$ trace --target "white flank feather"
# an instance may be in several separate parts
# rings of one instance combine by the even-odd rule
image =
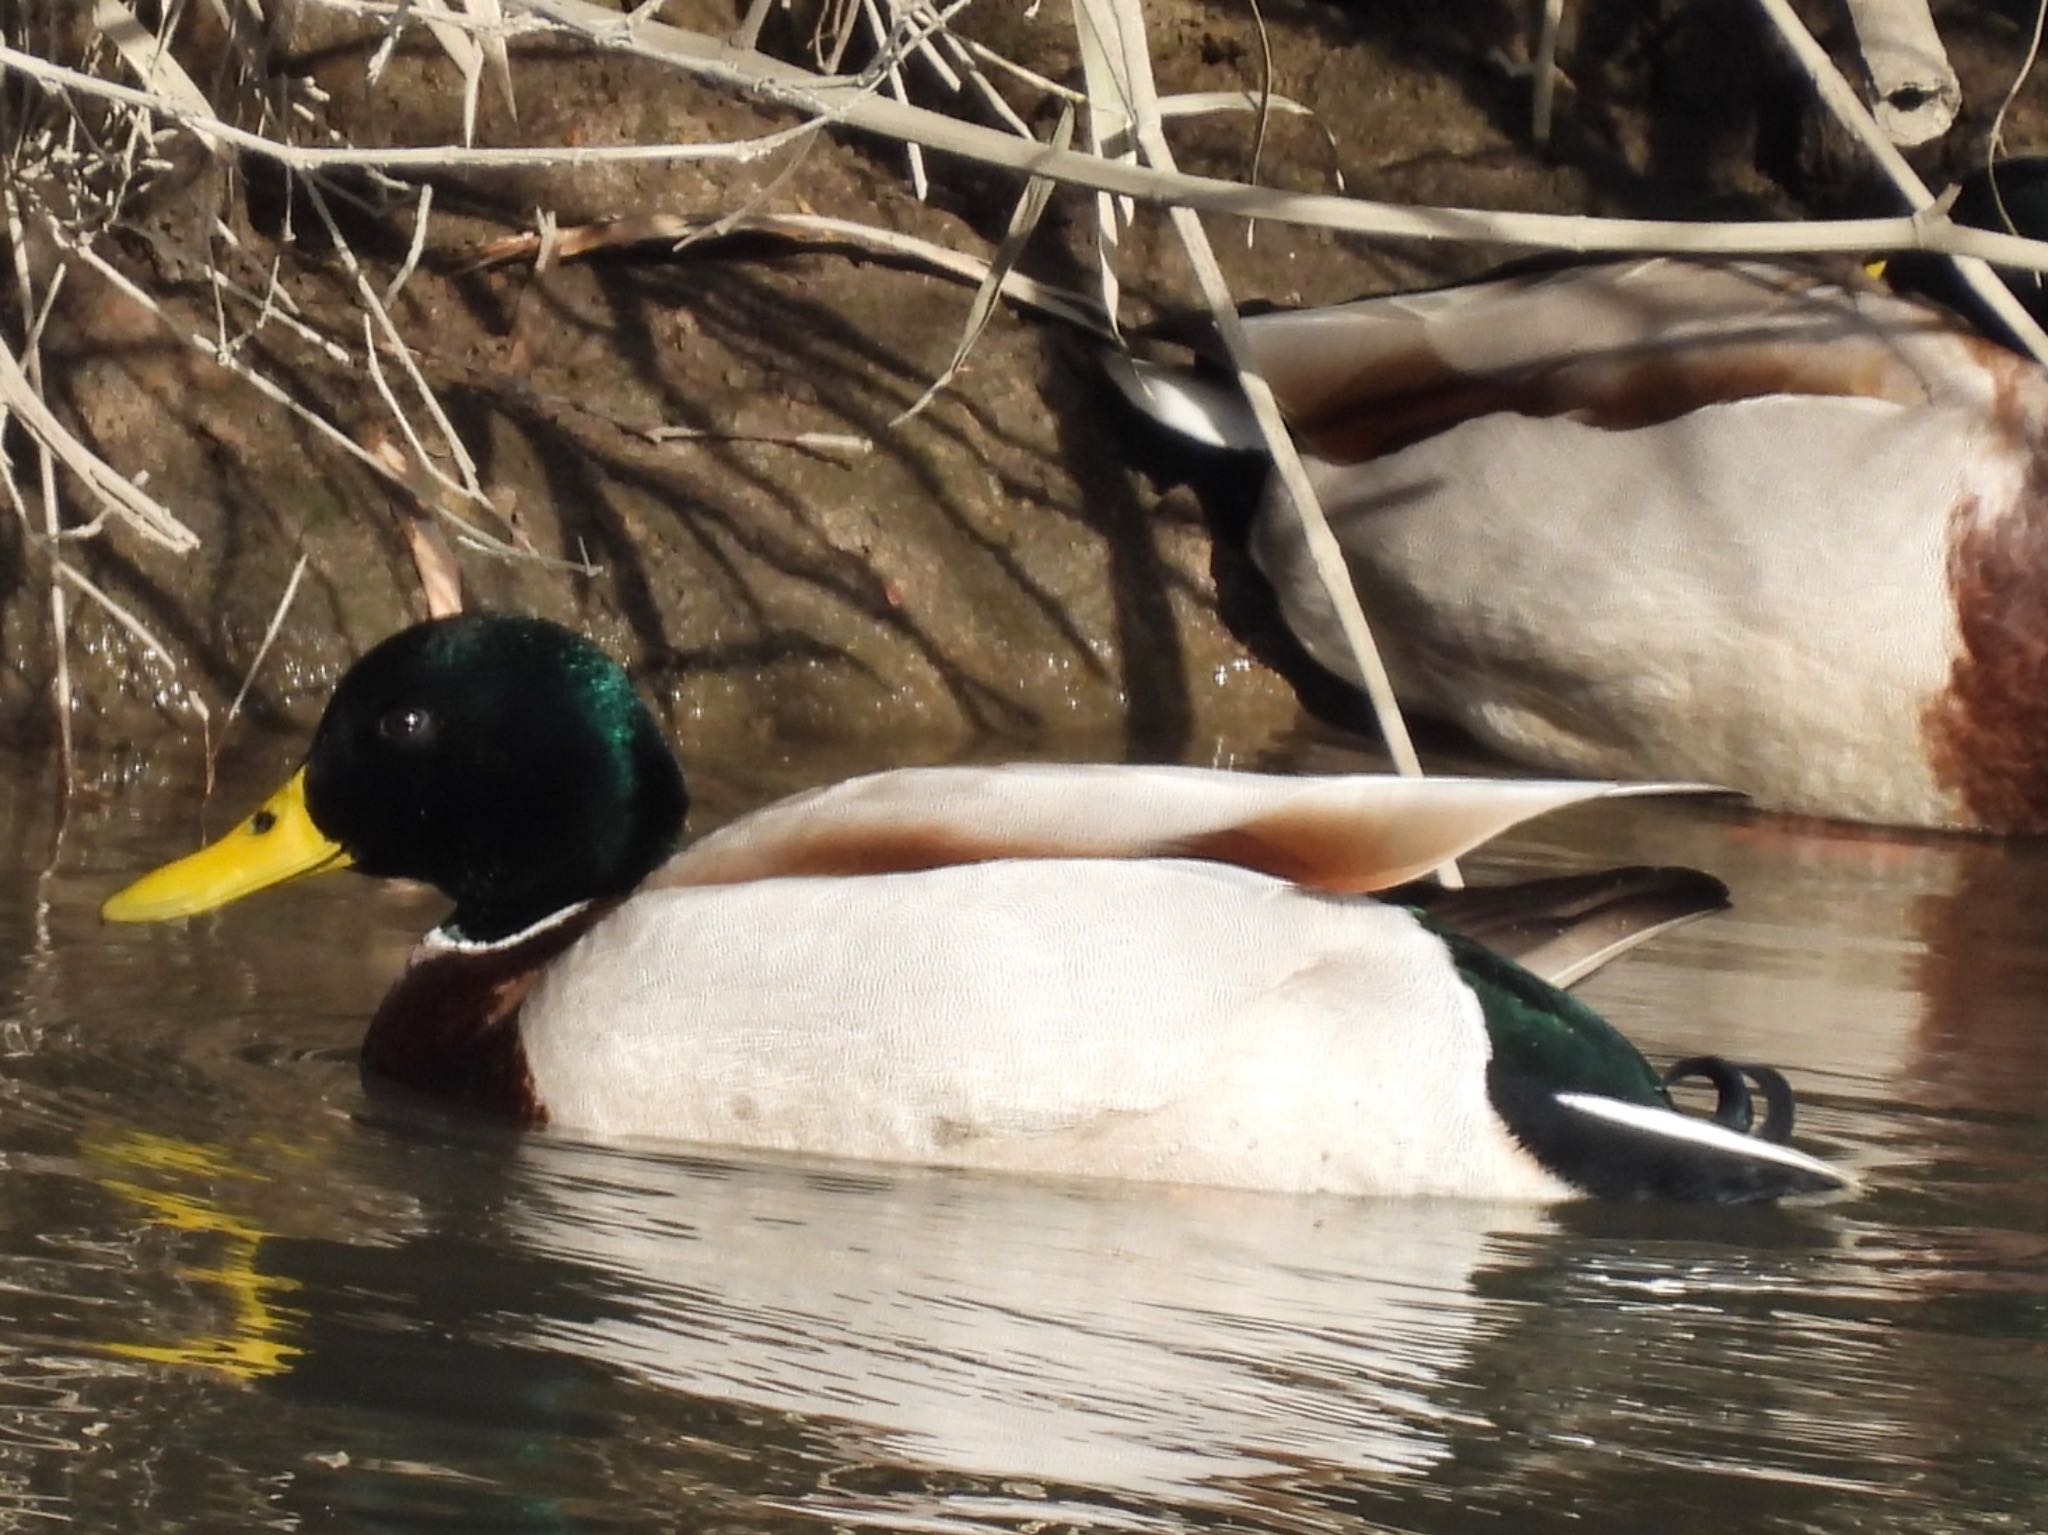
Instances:
[[[1479,1006],[1441,943],[1398,907],[1321,896],[1242,870],[1209,864],[1045,861],[997,863],[859,880],[803,879],[638,893],[542,975],[519,1018],[533,1085],[556,1127],[588,1133],[1012,1171],[1306,1191],[1556,1199],[1572,1192],[1512,1140],[1486,1091],[1487,1037]]]
[[[1960,645],[1947,584],[1949,518],[1959,505],[2007,505],[2027,470],[2019,455],[1957,455],[1954,442],[1979,428],[1962,410],[1907,410],[1878,400],[1774,396],[1700,410],[1627,433],[1509,414],[1484,416],[1371,463],[1319,467],[1329,517],[1367,604],[1405,617],[1387,636],[1386,657],[1401,696],[1413,706],[1459,723],[1507,755],[1556,771],[1604,777],[1684,777],[1733,785],[1767,806],[1903,823],[1951,824],[1957,811],[1928,768],[1919,722],[1947,683]],[[1323,664],[1345,672],[1349,656],[1296,533],[1269,508],[1255,529],[1254,548],[1293,631]]]

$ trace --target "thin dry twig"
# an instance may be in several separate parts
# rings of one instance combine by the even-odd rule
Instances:
[[[1389,237],[1551,249],[1581,254],[1603,251],[1747,255],[1851,253],[1923,249],[1965,254],[2036,270],[2048,270],[2048,244],[1954,225],[1936,211],[1901,217],[1848,220],[1709,223],[1414,207],[1260,187],[1028,145],[1010,135],[874,96],[857,82],[830,79],[756,55],[745,55],[716,39],[665,24],[623,21],[588,0],[522,0],[522,8],[602,47],[658,60],[706,79],[846,125],[919,142],[993,167],[1049,177],[1066,184],[1216,213]]]
[[[1389,677],[1342,554],[1271,390],[1259,373],[1226,280],[1199,217],[1190,209],[1176,207],[1168,210],[1269,453],[1275,472],[1301,525],[1311,559],[1357,665],[1384,740],[1398,772],[1408,777],[1423,774]],[[1136,0],[1076,0],[1089,7],[1099,36],[1117,39],[1124,54],[1119,79],[1129,94],[1138,145],[1153,166],[1171,170],[1174,162],[1157,108],[1142,13]],[[1437,871],[1444,884],[1455,887],[1463,883],[1455,862],[1448,862]]]
[[[430,512],[436,508],[440,494],[435,484],[418,471],[413,461],[385,436],[377,435],[370,448],[410,492],[410,498],[400,502],[397,515],[401,535],[407,545],[430,617],[446,617],[463,609],[463,586],[460,565]]]
[[[354,285],[364,309],[365,357],[375,384],[420,457],[421,466],[464,500],[487,507],[489,503],[478,479],[474,461],[415,362],[413,355],[356,257],[316,180],[308,178],[303,185]],[[461,474],[460,484],[448,479],[436,467],[406,413],[386,386],[378,361],[380,333],[386,350],[398,360],[419,401]]]
[[[891,27],[883,18],[875,0],[858,0],[862,16],[869,28],[880,57],[881,66],[890,94],[900,101],[908,102],[909,94],[901,68],[899,50],[891,47]],[[921,146],[909,142],[905,147],[914,196],[920,203],[928,200],[929,182]]]
[[[420,188],[414,215],[414,231],[407,255],[381,295],[381,302],[387,310],[393,305],[416,270],[424,251],[430,218],[434,189],[432,183],[423,183]]]
[[[263,662],[274,643],[294,599],[308,564],[308,556],[301,554],[296,562],[259,645],[223,718],[220,737],[210,742],[204,763],[204,783],[202,801],[210,798],[214,785],[219,752],[225,745],[227,733],[237,718]]]
[[[786,432],[668,426],[645,428],[639,433],[650,441],[658,443],[687,442],[748,442],[792,447],[809,451],[858,457],[868,455],[874,448],[873,440],[861,434],[818,431],[798,431]]]
[[[974,52],[951,30],[939,34],[938,43],[958,66],[977,95],[1014,133],[1027,138],[1034,137],[1028,124],[996,87]]]
[[[950,361],[915,402],[890,421],[895,428],[920,414],[955,378],[994,313],[1004,279],[1016,266],[1050,199],[1053,183],[1035,178],[1027,184],[1015,208],[1003,238],[974,297],[959,340]],[[1050,141],[1053,148],[1064,149],[1071,142],[1074,129],[1074,112],[1064,108]]]
[[[1078,149],[1055,153],[1009,134],[874,95],[862,82],[819,76],[685,29],[621,16],[583,0],[523,0],[525,7],[567,33],[606,48],[652,59],[827,121],[906,139],[986,165],[1082,188],[1238,217],[1393,238],[1560,251],[1731,255],[1870,254],[1911,250],[1968,256],[2028,270],[2048,271],[2048,243],[1956,225],[1931,206],[1911,216],[1801,221],[1707,222],[1626,219],[1389,204],[1350,197],[1261,187],[1096,157]],[[0,46],[0,69],[149,110],[296,169],[346,165],[387,168],[415,165],[479,169],[642,159],[724,158],[756,158],[817,127],[814,121],[746,142],[744,156],[725,154],[732,146],[667,145],[518,149],[333,149],[290,146],[213,119],[198,122],[147,95]]]
[[[228,123],[206,108],[194,108],[141,89],[124,86],[0,45],[0,67],[47,86],[133,108],[175,123],[203,140],[215,140],[301,172],[335,169],[415,170],[572,168],[608,164],[713,161],[750,162],[772,154],[790,140],[816,131],[809,122],[745,140],[719,142],[477,148],[447,145],[411,146],[316,146],[290,143]]]
[[[1545,0],[1534,54],[1531,134],[1533,142],[1540,147],[1548,144],[1551,132],[1557,73],[1557,50],[1563,10],[1563,0]]]
[[[68,616],[64,590],[53,569],[48,596],[56,662],[53,680],[53,700],[59,737],[60,802],[67,805],[74,778],[73,706],[69,666]],[[14,198],[9,194],[6,201],[15,272],[24,312],[35,316],[24,338],[21,382],[40,404],[42,382],[39,347],[40,335],[67,269],[59,267],[40,308],[35,304],[32,278],[20,234],[21,226]],[[62,529],[56,481],[54,444],[31,429],[36,441],[45,534],[53,551]],[[7,475],[7,491],[27,528],[29,517],[10,469]],[[11,400],[0,396],[0,429],[16,408]]]
[[[1996,112],[1984,149],[1984,167],[1986,180],[2002,227],[2009,233],[2018,233],[2017,227],[2004,201],[1998,173],[1998,161],[2004,149],[2004,125],[2010,110],[2036,65],[2043,40],[2044,24],[2048,24],[2048,0],[2039,0],[2027,48],[2021,63]],[[2037,295],[2043,290],[2043,275],[2037,272],[2029,276]]]
[[[0,342],[0,403],[100,501],[120,516],[142,536],[174,552],[186,552],[198,546],[198,537],[176,516],[81,442],[49,409],[10,348]]]
[[[166,646],[134,613],[68,562],[57,560],[53,563],[57,575],[86,595],[147,651],[175,673],[177,665]],[[203,699],[194,691],[186,688],[182,694],[183,702],[199,720],[209,753],[211,749],[211,712]]]
[[[1263,12],[1257,0],[1247,0],[1260,50],[1260,70],[1254,138],[1249,157],[1246,180],[1255,186],[1260,180],[1260,172],[1275,96],[1275,68],[1271,38]],[[1248,223],[1246,230],[1247,245],[1251,243],[1256,231],[1256,223]]]
[[[1116,28],[1118,17],[1092,0],[1072,0],[1073,18],[1087,99],[1087,141],[1090,154],[1099,160],[1136,166],[1140,160],[1132,136],[1133,106],[1127,64]],[[1098,189],[1095,198],[1094,240],[1099,301],[1113,333],[1119,334],[1120,282],[1118,263],[1123,228],[1134,219],[1134,199]]]
[[[175,667],[175,662],[169,650],[139,618],[71,564],[60,560],[54,566],[60,576],[96,602],[153,656],[168,666]]]
[[[221,354],[201,333],[183,330],[157,300],[86,245],[69,247],[77,259],[153,315],[174,335],[230,371],[274,403],[279,405],[323,439],[385,480],[409,490],[406,479],[319,412],[313,410],[236,353]],[[456,528],[470,545],[497,558],[553,566],[561,563],[495,536],[463,517],[458,511],[437,501],[433,507],[436,514]]]
[[[1934,196],[1865,107],[1856,92],[1790,6],[1789,0],[1757,0],[1814,86],[1821,100],[1856,137],[1914,209],[1916,218],[1930,218],[1940,228],[1959,230],[1938,206]],[[1952,257],[1958,274],[1975,295],[2038,361],[2048,365],[2048,336],[1984,259],[1969,259],[1959,247],[1944,247]]]
[[[211,117],[212,104],[167,48],[167,38],[149,30],[121,0],[95,0],[93,22],[100,35],[110,42],[141,82],[145,91],[163,96],[186,112]],[[218,141],[200,132],[201,142],[210,150],[218,149]]]
[[[981,284],[995,268],[990,261],[898,231],[827,216],[753,212],[735,222],[662,214],[640,215],[559,230],[553,256],[563,261],[642,243],[659,243],[668,248],[717,226],[782,237],[802,243],[843,245],[916,266],[964,282]],[[1061,320],[1102,338],[1114,339],[1096,301],[1087,295],[1012,271],[1001,273],[1001,293],[1011,302]],[[523,234],[492,241],[479,249],[459,270],[473,270],[533,257],[540,246],[537,234]]]
[[[739,28],[733,33],[732,42],[738,48],[750,51],[756,49],[768,12],[777,0],[751,0]],[[642,19],[659,4],[661,0],[645,0],[645,4],[634,13],[634,20]]]

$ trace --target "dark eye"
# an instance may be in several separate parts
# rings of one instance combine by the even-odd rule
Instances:
[[[431,740],[434,733],[434,716],[427,710],[415,705],[406,705],[392,709],[379,722],[379,733],[388,741],[401,746],[417,746]]]

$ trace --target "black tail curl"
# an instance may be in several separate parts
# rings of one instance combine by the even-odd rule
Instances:
[[[1718,1056],[1695,1056],[1676,1062],[1664,1074],[1661,1081],[1666,1088],[1692,1077],[1712,1083],[1718,1096],[1712,1121],[1728,1129],[1782,1145],[1788,1141],[1795,1118],[1795,1098],[1789,1085],[1779,1070],[1765,1065],[1733,1062]],[[1755,1126],[1750,1083],[1762,1093],[1765,1109],[1762,1126]]]

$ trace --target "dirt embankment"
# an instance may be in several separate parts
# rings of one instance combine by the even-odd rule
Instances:
[[[951,389],[914,421],[893,424],[953,353],[971,290],[904,265],[747,239],[474,271],[469,256],[549,209],[565,226],[651,214],[723,214],[760,192],[768,208],[842,215],[986,255],[1000,238],[1017,192],[1007,179],[933,156],[930,200],[913,197],[899,145],[825,135],[768,160],[437,174],[427,245],[389,312],[470,453],[495,512],[477,521],[550,561],[510,559],[452,542],[472,604],[537,610],[590,630],[625,657],[688,743],[720,754],[848,733],[920,739],[922,750],[1119,731],[1135,755],[1252,755],[1296,720],[1299,662],[1275,636],[1232,540],[1254,478],[1162,464],[1096,382],[1093,343],[1053,322],[1000,313]],[[1576,6],[1555,146],[1529,149],[1523,6],[1474,0],[1265,6],[1275,86],[1319,115],[1273,119],[1260,146],[1259,176],[1273,185],[1483,207],[1702,215],[1889,206],[1821,127],[1745,8],[1612,1]],[[73,269],[42,336],[49,398],[85,441],[183,517],[202,543],[176,556],[119,531],[66,545],[65,556],[170,647],[167,667],[75,590],[70,651],[80,733],[118,742],[192,728],[185,689],[218,706],[237,689],[301,553],[309,571],[249,705],[258,720],[303,724],[349,657],[425,608],[409,530],[420,507],[92,271]],[[399,442],[393,416],[365,371],[357,281],[306,202],[258,162],[206,155],[186,139],[94,248],[189,333],[226,333],[239,354],[361,445]],[[513,49],[518,120],[487,81],[478,142],[595,144],[755,137],[792,119],[642,61],[530,44]],[[456,70],[417,28],[370,86],[376,27],[307,10],[275,61],[331,98],[303,139],[331,128],[359,145],[458,139]],[[1506,253],[1384,244],[1266,225],[1253,242],[1222,220],[1211,223],[1240,298],[1299,304],[1466,274]],[[34,740],[51,729],[50,554],[10,515],[0,518],[0,734]],[[1163,91],[1243,89],[1260,82],[1261,42],[1247,6],[1156,0],[1147,11]],[[1938,176],[1976,144],[2025,43],[2020,6],[1951,6],[1944,17],[1966,90],[1965,122],[1926,162]],[[1079,77],[1067,8],[990,4],[962,28],[1059,81]],[[1141,210],[1120,264],[1131,319],[1191,308],[1185,264],[1159,216]],[[1092,199],[1060,192],[1025,265],[1048,280],[1089,286]],[[405,201],[378,212],[336,200],[342,232],[380,292],[405,264],[414,224]],[[1186,169],[1242,177],[1257,134],[1249,114],[1176,124]],[[175,49],[195,80],[228,82],[227,49],[195,6]],[[296,307],[296,329],[215,288],[221,273],[259,296],[273,279]],[[736,16],[704,0],[671,0],[666,19],[722,36]],[[779,10],[765,43],[798,57],[806,32]],[[2031,99],[2007,137],[2039,141]],[[27,250],[45,278],[58,252],[33,237]],[[12,436],[19,483],[34,491],[33,463]],[[827,433],[825,447],[773,439]]]

